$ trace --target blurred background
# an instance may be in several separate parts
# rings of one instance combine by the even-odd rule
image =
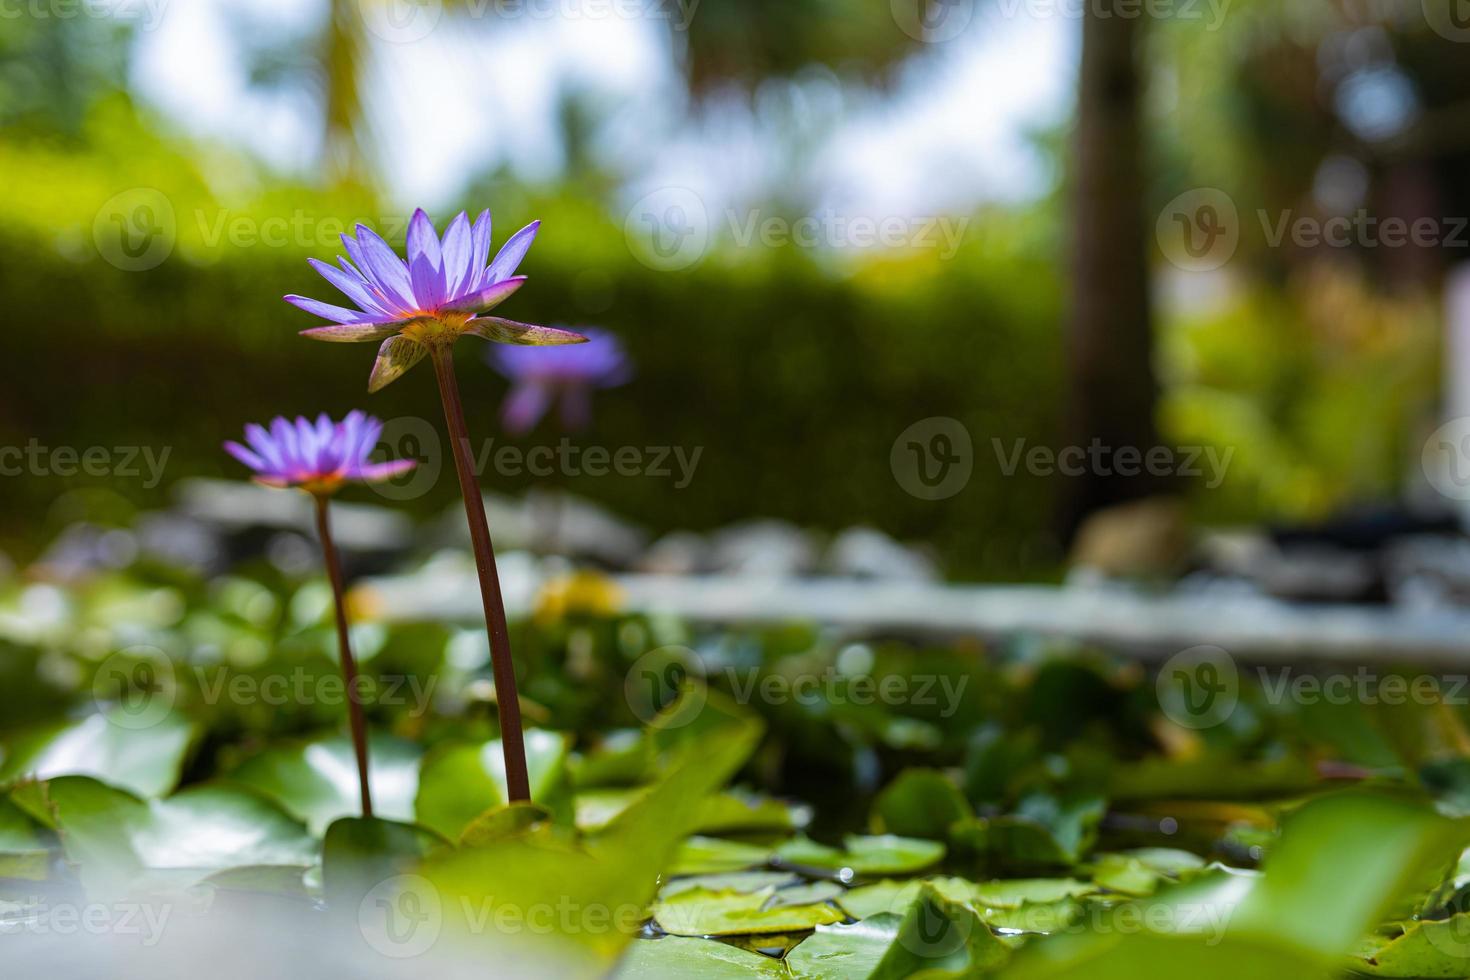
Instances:
[[[400,243],[408,215],[422,205],[441,227],[459,209],[493,209],[497,243],[535,217],[544,222],[511,317],[607,330],[627,349],[632,380],[594,393],[590,425],[568,429],[553,411],[526,433],[507,432],[498,414],[510,382],[467,343],[458,351],[474,437],[487,441],[482,484],[511,509],[509,543],[575,552],[610,567],[676,572],[740,570],[990,581],[1058,581],[1079,567],[1144,581],[1222,579],[1293,597],[1453,601],[1462,566],[1455,508],[1470,488],[1456,406],[1455,336],[1470,328],[1470,279],[1455,275],[1469,244],[1470,24],[1456,0],[1159,0],[1125,8],[1060,0],[189,0],[38,0],[0,13],[0,290],[7,307],[0,540],[16,562],[32,562],[78,521],[104,528],[189,500],[194,516],[256,505],[195,481],[243,476],[218,446],[250,420],[363,407],[389,421],[383,452],[434,457],[437,408],[426,373],[367,397],[371,349],[303,343],[295,333],[316,321],[280,302],[286,292],[338,300],[304,261],[339,254],[338,235],[360,220]],[[454,503],[443,458],[415,483],[364,500],[429,520]],[[565,459],[537,474],[514,460],[562,445],[637,450],[621,472]],[[587,520],[547,538],[535,502]]]

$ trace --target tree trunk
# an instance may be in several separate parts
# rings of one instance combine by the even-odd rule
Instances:
[[[1068,398],[1064,445],[1081,447],[1089,453],[1084,475],[1065,477],[1059,526],[1065,541],[1070,541],[1080,524],[1096,510],[1161,492],[1165,481],[1146,472],[1122,477],[1111,464],[1118,450],[1131,446],[1144,453],[1159,443],[1153,418],[1158,388],[1153,369],[1148,264],[1140,122],[1141,77],[1137,59],[1142,18],[1098,15],[1091,4],[1085,6],[1075,141],[1071,296],[1066,331]],[[1104,465],[1093,465],[1093,446],[1101,444]]]

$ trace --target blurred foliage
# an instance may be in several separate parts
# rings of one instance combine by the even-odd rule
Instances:
[[[652,271],[633,258],[620,229],[594,203],[504,187],[493,201],[498,241],[533,216],[545,221],[527,270],[533,279],[508,313],[531,321],[605,326],[622,336],[638,372],[634,384],[598,396],[596,427],[575,439],[588,445],[703,448],[693,482],[682,490],[654,478],[577,478],[574,488],[653,528],[710,528],[756,513],[831,528],[871,522],[900,537],[937,541],[957,568],[978,574],[1042,567],[1048,561],[1046,488],[1023,474],[1002,480],[989,437],[1051,443],[1057,356],[1053,331],[1058,298],[1043,248],[1048,235],[1022,231],[1019,250],[1007,216],[981,222],[957,257],[944,262],[931,253],[870,259],[836,274],[802,248],[716,252],[687,272]],[[359,219],[401,237],[403,220],[348,192],[334,196],[275,183],[218,197],[210,188],[244,172],[229,160],[196,162],[168,150],[120,103],[107,103],[92,118],[93,149],[85,153],[12,143],[0,145],[0,172],[14,191],[0,207],[0,284],[18,321],[45,325],[15,334],[12,356],[32,366],[1,394],[0,441],[17,445],[169,445],[168,483],[190,474],[232,474],[217,445],[248,421],[285,413],[367,409],[384,418],[409,415],[436,420],[435,397],[420,384],[403,384],[370,399],[364,394],[372,349],[306,343],[294,334],[315,322],[280,302],[281,294],[332,295],[303,260],[338,254],[337,234]],[[891,444],[910,424],[937,414],[960,418],[976,438],[977,476],[965,492],[945,502],[921,502],[904,492],[889,469]],[[177,239],[167,259],[147,271],[125,271],[102,259],[93,235],[114,249],[120,233],[108,203],[119,187],[167,187],[167,196],[144,193],[144,226],[171,211]],[[468,343],[459,350],[472,435],[502,444],[496,414],[505,385]],[[44,511],[62,480],[11,481],[15,517]],[[419,507],[448,505],[454,489],[443,479]],[[486,474],[486,489],[513,491],[530,481]],[[561,434],[543,429],[520,444],[556,444]],[[109,486],[145,501],[145,488],[114,479]],[[139,388],[142,378],[167,379],[155,389]]]
[[[346,921],[356,939],[360,904],[395,881],[442,895],[446,931],[464,933],[500,963],[557,961],[564,976],[601,976],[624,954],[623,976],[687,975],[721,967],[731,976],[989,976],[1172,976],[1181,961],[1216,974],[1248,964],[1265,977],[1329,976],[1344,968],[1386,976],[1457,976],[1469,840],[1465,708],[1451,686],[1398,703],[1387,696],[1391,676],[1412,685],[1432,676],[1405,665],[1381,672],[1383,699],[1283,697],[1273,677],[1242,669],[1237,706],[1210,728],[1184,727],[1151,673],[1098,652],[1016,640],[992,647],[839,638],[812,627],[721,631],[660,617],[578,612],[512,624],[528,717],[534,803],[506,805],[487,655],[439,624],[360,622],[355,629],[371,726],[375,819],[356,818],[340,688],[332,687],[332,641],[322,583],[245,567],[211,584],[140,568],[59,586],[15,580],[0,588],[0,637],[27,668],[20,696],[66,706],[46,721],[6,712],[0,720],[0,902],[74,886],[95,897],[184,895],[229,914],[229,896],[290,904],[328,929]],[[603,909],[615,918],[483,934],[471,913],[492,898],[497,909]]]

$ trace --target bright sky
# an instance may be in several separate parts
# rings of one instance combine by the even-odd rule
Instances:
[[[422,19],[376,25],[366,96],[391,193],[398,203],[440,206],[454,198],[471,172],[506,161],[524,178],[554,176],[561,164],[554,109],[560,92],[573,88],[592,98],[606,122],[597,153],[632,186],[690,186],[707,199],[741,202],[795,190],[812,205],[887,215],[913,215],[969,208],[980,201],[1023,199],[1046,190],[1051,178],[1029,146],[1027,133],[1065,118],[1072,102],[1078,33],[1074,18],[1028,12],[1026,3],[979,4],[958,37],[930,45],[905,68],[895,91],[881,95],[841,88],[831,76],[817,71],[801,86],[797,109],[810,143],[795,160],[767,137],[771,117],[727,100],[691,120],[685,109],[667,24],[644,16],[574,17],[590,0],[534,0],[515,17],[432,17],[436,0],[418,0]],[[309,167],[316,156],[317,123],[309,96],[259,90],[248,84],[248,60],[236,36],[311,36],[325,18],[326,0],[173,0],[139,32],[134,83],[136,90],[194,134],[241,143],[281,168]],[[495,9],[485,0],[471,9]]]

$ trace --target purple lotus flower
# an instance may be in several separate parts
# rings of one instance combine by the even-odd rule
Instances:
[[[369,381],[369,392],[376,392],[402,375],[435,346],[448,346],[465,333],[499,343],[526,345],[579,344],[584,338],[571,332],[484,315],[514,293],[527,279],[514,274],[540,227],[535,221],[512,236],[487,266],[491,236],[491,212],[483,211],[472,225],[464,211],[453,218],[440,239],[424,210],[418,209],[409,223],[405,263],[377,233],[359,223],[356,238],[343,234],[342,240],[350,259],[338,257],[340,268],[309,258],[314,268],[357,306],[348,309],[293,294],[283,297],[287,302],[335,323],[302,331],[303,336],[331,342],[383,341]]]
[[[229,453],[255,472],[255,482],[278,488],[297,487],[319,495],[333,492],[346,482],[380,482],[412,469],[417,463],[413,460],[400,460],[378,463],[368,461],[382,431],[381,421],[354,410],[341,423],[333,423],[325,413],[314,422],[300,416],[293,422],[283,417],[274,418],[268,429],[252,423],[244,428],[247,446],[230,440],[223,445]]]
[[[532,429],[553,404],[559,401],[562,424],[570,430],[585,428],[591,420],[590,392],[595,388],[613,387],[625,383],[631,375],[631,365],[620,342],[612,334],[596,329],[586,329],[587,343],[564,349],[528,347],[505,347],[492,349],[488,356],[491,364],[514,383],[502,407],[503,423],[509,431],[519,434]]]

